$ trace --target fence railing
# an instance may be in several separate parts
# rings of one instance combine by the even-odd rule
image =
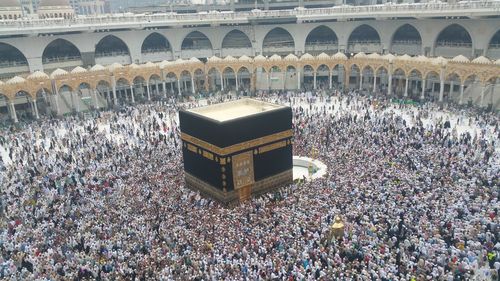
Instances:
[[[115,25],[132,24],[142,24],[146,25],[152,23],[173,24],[177,25],[186,22],[211,22],[215,21],[224,22],[247,21],[260,18],[292,17],[305,18],[318,16],[323,17],[328,16],[333,18],[338,17],[363,17],[368,15],[371,17],[389,15],[399,16],[406,14],[417,14],[421,17],[425,17],[426,13],[430,15],[452,13],[462,13],[466,16],[470,16],[476,13],[485,13],[497,16],[500,12],[500,0],[478,1],[463,2],[454,4],[440,3],[385,4],[379,5],[355,6],[344,5],[327,8],[320,8],[285,10],[271,10],[263,11],[259,10],[238,12],[205,12],[186,14],[168,13],[145,15],[147,14],[134,14],[130,13],[87,16],[80,16],[70,19],[42,19],[22,18],[14,20],[0,20],[0,30],[36,28],[46,29],[51,27],[55,28],[68,27],[87,27],[92,26],[98,28]]]
[[[62,56],[60,57],[53,57],[43,58],[43,63],[54,63],[63,62],[76,61],[80,61],[81,59],[81,57],[77,56]]]

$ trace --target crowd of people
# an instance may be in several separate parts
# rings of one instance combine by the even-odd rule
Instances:
[[[314,149],[318,158],[328,166],[328,175],[320,179],[287,186],[276,191],[229,208],[184,187],[181,142],[176,114],[180,108],[200,106],[200,101],[181,103],[156,103],[97,113],[91,118],[70,117],[38,121],[19,130],[2,132],[0,136],[0,278],[8,280],[473,280],[497,280],[500,268],[500,147],[499,115],[452,108],[438,109],[436,105],[404,106],[354,93],[337,93],[329,97],[299,94],[261,95],[262,99],[292,106],[294,127],[294,154],[308,156]],[[335,216],[341,216],[346,226],[342,239],[329,239],[329,232]]]

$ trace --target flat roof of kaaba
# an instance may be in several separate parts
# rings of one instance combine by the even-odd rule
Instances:
[[[226,102],[188,110],[187,111],[221,122],[227,121],[243,117],[249,116],[282,108],[286,107],[284,106],[248,98],[232,101]]]

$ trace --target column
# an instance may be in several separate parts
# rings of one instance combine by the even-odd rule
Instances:
[[[56,109],[56,115],[59,115],[59,100],[58,102],[59,97],[59,93],[57,87],[54,87],[55,91],[55,95],[53,95],[55,105]]]
[[[210,91],[209,80],[209,76],[207,75],[205,75],[204,86],[205,86],[205,90],[208,92]]]
[[[170,86],[172,94],[174,93],[173,82],[170,82]]]
[[[443,102],[444,94],[444,81],[441,77],[440,82],[440,89],[439,98],[439,102]]]
[[[18,122],[16,110],[13,102],[10,102],[9,104],[11,111],[11,118],[15,124],[16,123]]]
[[[391,96],[392,94],[392,74],[389,74],[388,85],[388,96]]]
[[[238,92],[239,88],[238,77],[236,72],[235,75],[235,80],[236,92]]]
[[[460,92],[459,105],[462,105],[463,104],[464,92],[464,84],[461,84],[460,87]]]
[[[116,87],[114,84],[112,88],[113,96],[114,105],[118,105],[117,104],[118,101],[117,100]]]
[[[313,73],[313,89],[316,90],[317,88],[317,80],[316,82],[317,77],[317,73],[315,70]]]
[[[344,89],[346,89],[346,90],[350,88],[350,70],[349,70],[345,68],[344,69]]]
[[[422,101],[425,97],[425,92],[426,84],[426,80],[424,79],[422,79],[422,83],[421,87],[422,87],[421,93],[421,97],[420,97]]]
[[[95,108],[98,109],[99,109],[98,101],[97,96],[97,90],[92,89],[91,92],[93,94],[94,104]]]
[[[373,80],[374,78],[373,87],[373,91],[375,94],[377,87],[377,78],[375,72],[374,73]]]
[[[149,82],[148,81],[146,85],[147,89],[147,96],[149,102],[151,99],[151,91]]]
[[[179,78],[177,81],[178,83],[177,87],[178,85],[178,95],[181,96],[182,95],[181,90],[181,85],[180,87],[181,83]]]
[[[332,76],[333,74],[331,70],[329,73],[329,89],[332,89]]]
[[[363,80],[363,75],[361,71],[360,72],[360,77],[359,86],[359,90],[362,90]]]
[[[480,102],[479,106],[482,107],[484,106],[485,92],[486,88],[484,84],[483,83],[480,87],[481,91]]]
[[[79,105],[80,102],[79,97],[77,92],[76,94],[77,98],[75,99],[74,94],[75,96],[75,92],[71,91],[70,93],[72,102],[73,103],[72,105],[74,106],[77,113],[80,111],[80,105],[79,107],[80,103]],[[75,101],[76,99],[76,104],[75,106]]]
[[[221,91],[224,91],[224,81],[222,73],[221,73],[220,77],[221,87]]]
[[[256,75],[254,71],[252,71],[251,76],[251,89],[250,89],[252,92],[256,91]]]
[[[286,82],[287,72],[284,72],[282,77],[283,78],[282,81],[283,82],[282,85],[282,89],[285,90],[286,90]]]
[[[191,82],[192,90],[192,94],[195,94],[195,87],[194,78],[192,74],[191,76]]]
[[[409,80],[407,76],[406,80],[405,87],[404,97],[407,97],[408,96]]]
[[[300,74],[301,75],[299,70],[297,70],[297,89],[300,90],[301,88],[301,78]]]
[[[106,93],[106,99],[107,107],[109,107],[110,102],[111,92],[108,87],[108,91]]]
[[[135,103],[134,91],[133,86],[134,85],[130,85],[131,95],[131,102],[134,103]]]
[[[271,90],[271,81],[270,77],[271,79],[270,75],[271,77],[271,72],[269,72],[271,71],[267,72],[267,76],[268,90]]]
[[[453,88],[454,86],[453,81],[450,81],[449,97],[449,99],[452,99],[453,95]]]
[[[35,98],[32,102],[33,106],[33,113],[36,119],[39,119],[39,114],[36,102],[36,100]]]
[[[162,89],[164,97],[167,98],[166,85],[166,81],[164,81],[166,80],[162,81]]]

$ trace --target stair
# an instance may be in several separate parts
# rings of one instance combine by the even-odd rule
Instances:
[[[80,95],[77,95],[77,100],[79,107],[78,107],[80,112],[85,112],[90,111],[93,105],[94,102],[91,91],[87,89],[83,89],[81,90],[80,91]]]
[[[72,112],[73,108],[71,104],[68,101],[65,95],[65,94],[69,93],[70,94],[72,93],[66,92],[64,93],[60,93],[59,96],[59,101],[62,101],[62,103],[64,106],[65,107],[61,106],[61,103],[59,104],[60,108],[59,107],[60,112],[59,113],[63,115],[68,113]]]
[[[97,90],[95,93],[95,94],[97,98],[97,103],[99,106],[99,108],[108,108],[108,103],[106,99],[104,97],[102,93],[101,93]]]

